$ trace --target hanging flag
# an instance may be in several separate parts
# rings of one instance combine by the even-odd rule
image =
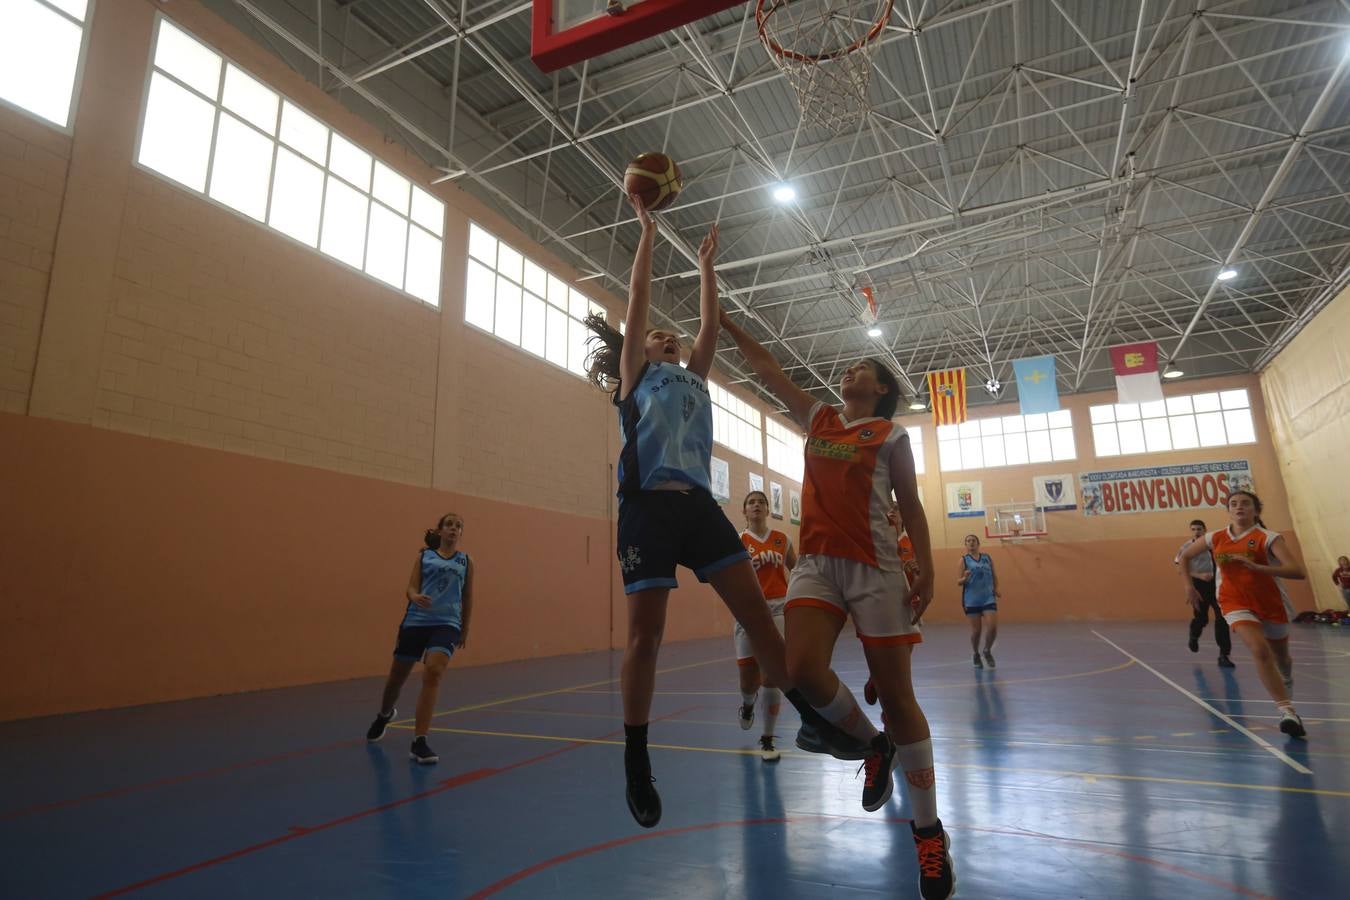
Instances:
[[[1110,353],[1115,374],[1118,393],[1118,403],[1122,404],[1161,401],[1163,396],[1157,361],[1157,342],[1144,342],[1112,347]]]
[[[1057,392],[1055,362],[1053,355],[1016,360],[1012,362],[1017,381],[1019,405],[1021,414],[1026,415],[1051,412],[1061,409]]]
[[[964,368],[960,368],[927,374],[934,421],[935,425],[958,424],[967,420],[965,376]]]

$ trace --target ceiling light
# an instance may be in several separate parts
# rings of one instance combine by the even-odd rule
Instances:
[[[797,194],[795,188],[789,184],[784,183],[777,186],[773,189],[773,197],[777,202],[786,204],[791,202],[796,199]]]
[[[1185,374],[1181,370],[1169,367],[1163,374],[1163,378],[1172,379],[1181,377]]]
[[[874,326],[868,329],[867,335],[872,338],[878,338],[882,337],[883,333],[882,329]]]
[[[1238,273],[1235,269],[1228,268],[1230,269],[1225,269],[1220,272],[1217,277],[1219,281],[1227,281],[1236,277]]]
[[[924,402],[916,401],[909,404],[909,409],[912,411],[923,411],[927,409],[927,406]]]
[[[985,388],[992,396],[997,396],[1001,390],[1002,386],[998,380],[994,378],[986,379]]]

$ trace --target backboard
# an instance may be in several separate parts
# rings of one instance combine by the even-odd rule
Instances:
[[[986,510],[986,518],[985,535],[987,539],[997,539],[1007,543],[1017,543],[1029,540],[1038,540],[1048,535],[1044,509],[1031,500],[990,504]]]
[[[531,58],[542,72],[550,72],[600,55],[741,4],[746,0],[620,0],[613,4],[608,0],[533,0],[532,45]]]

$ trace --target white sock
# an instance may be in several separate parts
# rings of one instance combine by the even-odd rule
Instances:
[[[854,696],[841,680],[835,696],[826,706],[814,707],[823,718],[837,726],[846,733],[865,742],[870,742],[878,733],[875,727],[859,707]]]
[[[920,829],[933,826],[938,821],[935,779],[931,738],[897,747],[897,760],[900,768],[904,770],[908,796],[915,826]]]
[[[1281,713],[1291,713],[1297,716],[1292,700],[1281,702],[1276,702],[1277,711]]]
[[[768,736],[773,735],[781,704],[781,691],[776,688],[765,688],[761,696],[761,710],[763,722],[763,735]]]
[[[743,705],[749,707],[754,705],[758,691],[746,692],[742,690],[741,694]]]

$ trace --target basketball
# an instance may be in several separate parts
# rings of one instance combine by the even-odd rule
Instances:
[[[665,209],[672,204],[682,188],[682,180],[679,166],[671,158],[662,153],[650,152],[640,154],[629,163],[624,175],[624,187],[626,192],[640,196],[646,208],[652,211]]]

